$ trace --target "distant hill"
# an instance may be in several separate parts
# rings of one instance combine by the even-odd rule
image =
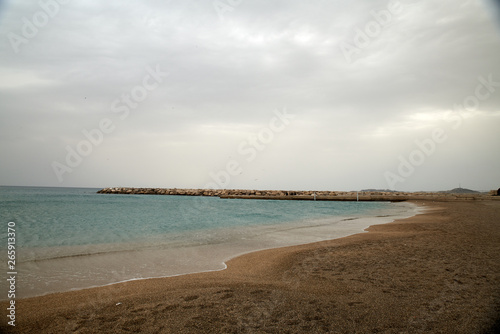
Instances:
[[[447,191],[443,191],[443,193],[463,194],[476,193],[480,193],[480,192],[464,188],[454,188],[454,189]]]

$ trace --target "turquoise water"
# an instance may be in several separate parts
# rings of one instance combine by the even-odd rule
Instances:
[[[370,202],[342,202],[247,200],[204,197],[139,195],[108,195],[95,193],[98,189],[72,188],[0,187],[0,220],[5,231],[0,233],[2,249],[7,249],[7,223],[13,221],[16,225],[16,243],[21,295],[28,296],[105,284],[133,279],[175,275],[191,272],[223,269],[225,259],[254,250],[304,243],[338,237],[362,231],[366,223],[354,226],[352,220],[389,213],[395,215],[409,209],[388,203]]]
[[[177,234],[190,231],[204,231],[230,227],[262,225],[333,216],[360,215],[388,207],[390,203],[379,203],[287,201],[251,200],[223,200],[218,198],[177,196],[133,195],[116,195],[96,194],[96,189],[0,187],[0,218],[2,222],[15,221],[19,230],[17,241],[19,247],[45,247],[116,243],[141,241],[160,235]],[[6,235],[2,234],[2,241],[5,242]]]

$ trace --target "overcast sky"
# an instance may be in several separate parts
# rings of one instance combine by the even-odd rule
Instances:
[[[354,190],[370,188],[405,190],[446,190],[458,187],[485,190],[500,188],[500,19],[493,0],[398,1],[358,0],[349,1],[321,0],[214,0],[68,1],[44,0],[40,1],[2,1],[0,7],[0,185],[13,185],[105,187],[109,186],[323,190]]]

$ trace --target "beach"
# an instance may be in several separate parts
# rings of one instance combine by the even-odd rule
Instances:
[[[422,214],[387,224],[369,227],[368,232],[333,240],[250,253],[228,261],[226,270],[164,278],[141,280],[95,288],[16,300],[16,331],[22,333],[125,333],[129,332],[200,333],[473,333],[493,333],[497,330],[500,311],[500,201],[481,201],[413,202],[427,209]],[[12,331],[13,327],[2,321],[1,331]],[[1,307],[7,309],[7,302],[2,302]]]
[[[214,197],[129,195],[97,195],[93,189],[28,188],[2,187],[0,191],[0,220],[11,222],[16,238],[15,268],[17,286],[15,298],[21,299],[142,279],[166,277],[226,269],[225,262],[240,255],[266,249],[291,246],[334,239],[358,233],[370,226],[412,216],[418,212],[418,208],[412,203],[296,201],[225,199]],[[4,280],[0,285],[0,291],[7,291],[10,283]],[[9,294],[0,294],[0,301],[7,300]],[[0,240],[7,247],[7,233]],[[3,262],[7,264],[6,251]]]

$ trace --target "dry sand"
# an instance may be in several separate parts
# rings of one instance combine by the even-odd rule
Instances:
[[[299,246],[255,252],[228,261],[228,270],[167,278],[136,281],[98,288],[50,295],[17,301],[16,330],[22,333],[319,333],[492,333],[499,329],[500,299],[500,201],[419,203],[433,209],[415,217],[369,228],[369,232],[340,239]],[[10,330],[4,317],[0,331]],[[5,310],[5,302],[0,306]]]

